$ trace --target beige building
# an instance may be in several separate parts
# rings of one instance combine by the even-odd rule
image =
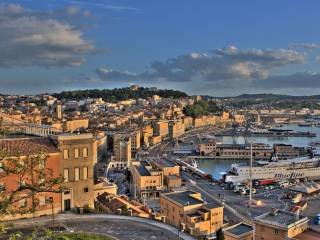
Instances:
[[[205,139],[200,141],[202,142],[199,145],[199,151],[201,156],[205,156],[213,153],[216,151],[216,143],[214,139]]]
[[[162,142],[162,140],[161,136],[153,136],[149,137],[149,142],[151,146],[158,144]]]
[[[124,166],[130,166],[131,164],[132,155],[131,150],[131,139],[129,136],[121,134],[115,134],[113,137],[113,144],[114,160],[115,162],[119,162],[125,164]]]
[[[268,239],[277,240],[292,239],[307,230],[308,226],[308,218],[291,212],[282,211],[282,210],[273,209],[272,211],[259,216],[254,219],[255,225],[255,239],[258,240],[270,240]]]
[[[141,147],[141,132],[137,130],[130,132],[131,144],[131,156],[134,160],[136,157],[136,155],[137,153]]]
[[[184,117],[183,120],[182,120],[185,127],[185,129],[189,129],[193,127],[193,118],[191,117]]]
[[[57,142],[59,150],[61,151],[61,172],[65,180],[65,186],[69,189],[62,193],[62,211],[66,211],[78,208],[94,208],[94,201],[93,188],[94,178],[93,174],[94,172],[93,167],[97,157],[97,152],[95,140],[92,134],[63,134],[53,137]]]
[[[163,138],[168,136],[169,132],[169,128],[168,121],[164,120],[161,120],[153,122],[153,130],[154,136],[161,136]]]
[[[185,127],[182,121],[183,120],[179,120],[177,121],[170,121],[169,124],[169,134],[170,138],[175,138],[179,137],[185,133]]]
[[[174,192],[170,193],[162,194],[160,198],[160,204],[161,214],[165,222],[178,228],[186,231],[194,236],[202,236],[210,234],[215,232],[223,226],[223,206],[215,204],[208,204],[201,199],[201,194],[196,192],[190,191],[184,191],[180,192]]]
[[[79,129],[87,129],[89,125],[89,119],[75,119],[73,120],[69,120],[64,122],[63,127],[64,131],[69,132],[73,132]]]
[[[145,146],[149,146],[149,138],[153,136],[153,129],[151,125],[148,125],[142,128],[142,135],[143,143],[141,143]]]
[[[168,160],[162,159],[159,161],[154,162],[154,165],[158,168],[163,172],[164,180],[164,185],[169,189],[181,187],[182,179],[181,181],[180,174],[180,166],[179,166]]]
[[[133,191],[138,195],[142,197],[159,197],[160,193],[163,189],[164,178],[161,170],[153,166],[147,161],[141,161],[139,165],[136,165],[132,167],[132,175],[134,188]]]

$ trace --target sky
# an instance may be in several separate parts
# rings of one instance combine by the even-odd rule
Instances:
[[[30,94],[59,92],[65,90],[124,87],[134,84],[181,90],[193,95],[232,96],[244,93],[269,93],[299,95],[307,95],[320,94],[320,13],[320,1],[316,0],[303,1],[299,0],[248,0],[244,1],[234,0],[120,0],[0,0],[0,94]]]

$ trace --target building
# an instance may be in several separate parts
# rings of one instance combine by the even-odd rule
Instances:
[[[129,167],[131,164],[132,155],[131,150],[131,137],[120,133],[121,134],[114,134],[113,139],[113,147],[114,159],[113,161],[118,163],[122,167]]]
[[[185,133],[185,127],[182,121],[180,120],[178,121],[170,121],[168,127],[169,125],[169,137],[171,138],[175,138],[179,137]]]
[[[93,168],[97,157],[97,151],[95,141],[95,139],[92,134],[64,134],[53,137],[61,153],[61,165],[60,169],[65,181],[64,185],[69,189],[62,193],[62,211],[67,211],[73,209],[90,208],[94,208],[94,197],[93,190],[94,178],[93,174],[94,172]]]
[[[194,236],[202,236],[210,234],[215,232],[223,226],[223,206],[217,204],[207,203],[201,198],[201,194],[196,192],[190,191],[182,191],[180,192],[174,192],[170,193],[162,194],[160,198],[160,210],[162,215],[165,222],[189,233]]]
[[[309,218],[290,212],[274,209],[272,211],[259,216],[254,219],[255,229],[255,240],[267,240],[271,239],[276,240],[292,239],[304,232],[308,228],[308,224]]]
[[[251,146],[247,144],[221,144],[217,143],[215,153],[214,151],[212,155],[218,158],[240,159],[249,159],[251,155]],[[267,160],[271,159],[273,152],[273,150],[269,145],[256,143],[257,144],[252,144],[252,151],[253,159],[263,159]]]
[[[55,106],[54,111],[54,118],[58,120],[62,120],[63,117],[62,112],[62,105],[59,103],[58,102]]]
[[[153,129],[151,125],[148,125],[142,128],[142,138],[143,142],[142,143],[143,145],[148,147],[149,145],[149,138],[153,136]]]
[[[235,225],[233,225],[231,226],[223,229],[225,240],[250,240],[254,239],[253,236],[254,234],[253,227],[244,223],[239,223]]]
[[[184,117],[182,120],[185,127],[185,129],[189,129],[193,127],[193,118],[191,117]]]
[[[164,184],[168,189],[177,188],[181,187],[182,179],[181,181],[180,174],[180,166],[179,166],[168,160],[162,159],[159,161],[154,162],[154,165],[158,168],[163,172],[164,180]]]
[[[235,114],[234,117],[234,122],[238,124],[242,124],[245,123],[246,120],[244,115],[242,114]]]
[[[2,160],[1,164],[16,164],[11,161],[18,158],[22,161],[25,159],[36,158],[41,154],[46,154],[47,156],[43,163],[40,163],[34,167],[35,172],[31,170],[25,174],[19,176],[14,174],[5,175],[5,173],[0,169],[0,197],[4,195],[10,196],[12,192],[17,191],[21,185],[18,184],[32,184],[31,175],[35,178],[39,178],[38,169],[45,168],[42,170],[46,175],[45,179],[49,180],[49,178],[58,178],[60,175],[60,153],[57,147],[49,138],[37,137],[29,137],[25,138],[20,138],[0,139],[0,149],[5,151],[6,157]],[[34,213],[28,212],[4,216],[1,220],[13,220],[21,218],[28,218],[52,214],[52,212],[57,213],[61,211],[61,193],[55,193],[45,192],[43,193],[38,193],[34,196],[37,203]],[[26,190],[20,192],[14,196],[13,200],[17,202],[12,205],[13,211],[17,211],[21,208],[22,210],[31,209],[33,201],[30,195],[28,197],[24,196],[31,193]]]
[[[63,127],[64,131],[68,132],[72,132],[71,133],[81,129],[87,129],[89,125],[89,119],[72,119],[74,120],[69,120],[64,122]]]
[[[143,197],[159,197],[160,193],[163,189],[163,185],[164,181],[163,172],[159,169],[158,168],[153,166],[147,161],[141,161],[139,165],[136,165],[132,167],[132,176],[134,188],[133,190],[135,194],[136,195]]]
[[[276,156],[278,160],[285,160],[299,157],[299,151],[298,149],[293,147],[292,145],[288,144],[274,144],[273,147],[275,155]]]
[[[154,121],[152,125],[153,126],[153,130],[154,136],[161,136],[159,137],[164,138],[168,136],[169,132],[169,128],[168,121],[164,120],[160,120],[158,121]]]
[[[216,143],[214,139],[212,138],[207,138],[205,139],[201,139],[201,143],[199,145],[199,151],[201,156],[205,156],[211,154],[213,154],[216,150]]]
[[[131,158],[135,159],[136,157],[137,152],[138,152],[141,147],[141,135],[140,131],[136,130],[130,133],[131,145]]]

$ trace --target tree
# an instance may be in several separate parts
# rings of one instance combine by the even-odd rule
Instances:
[[[48,158],[48,154],[42,152],[29,154],[24,156],[18,152],[13,156],[4,150],[0,150],[0,182],[8,182],[8,178],[10,178],[10,186],[0,185],[0,216],[30,213],[34,214],[39,206],[41,193],[48,193],[57,194],[64,191],[63,180],[62,176],[55,177],[52,169],[46,167],[46,163]],[[23,205],[19,204],[22,200],[27,204]]]
[[[216,233],[216,240],[224,240],[225,239],[224,236],[222,228],[219,228]]]

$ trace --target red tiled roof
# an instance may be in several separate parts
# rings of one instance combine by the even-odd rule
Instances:
[[[7,155],[11,156],[26,155],[30,155],[39,153],[43,152],[44,153],[52,153],[57,152],[59,151],[55,145],[49,138],[44,137],[40,137],[38,138],[22,138],[4,139],[0,139],[0,150],[4,150]]]

